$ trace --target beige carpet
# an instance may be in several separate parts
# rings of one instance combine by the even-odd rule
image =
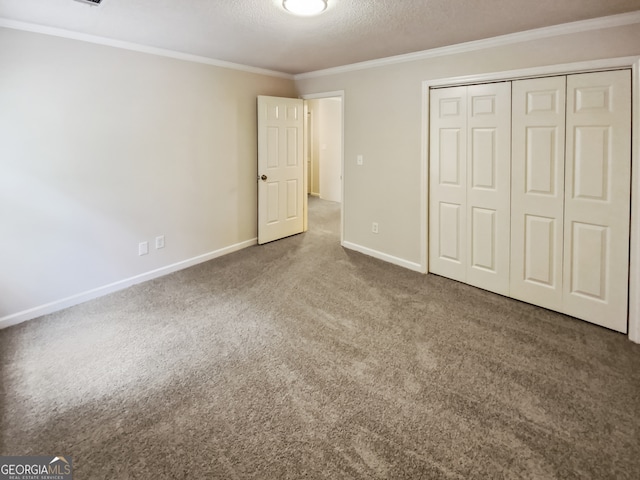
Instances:
[[[1,401],[0,454],[71,455],[77,479],[508,479],[640,479],[640,345],[631,344],[626,337],[583,322],[432,275],[419,274],[340,248],[338,230],[339,206],[315,200],[310,205],[310,232],[264,246],[257,246],[40,319],[0,331]]]

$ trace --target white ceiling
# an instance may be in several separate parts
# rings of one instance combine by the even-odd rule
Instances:
[[[328,10],[317,18],[296,18],[281,8],[281,0],[103,0],[102,5],[94,7],[71,0],[0,0],[0,18],[52,27],[256,67],[294,74],[413,52],[553,25],[640,10],[640,0],[329,0]]]

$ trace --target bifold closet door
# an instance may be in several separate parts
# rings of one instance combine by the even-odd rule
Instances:
[[[511,86],[508,82],[432,90],[430,114],[430,230],[429,263],[431,272],[502,294],[508,294],[509,284],[510,186]]]
[[[512,112],[511,262],[510,295],[514,298],[556,310],[562,310],[563,273],[565,134],[565,106],[566,76],[513,81]]]
[[[631,87],[630,70],[571,75],[567,76],[567,125],[565,187],[564,281],[563,312],[626,334],[627,319],[629,251],[631,132]]]
[[[467,94],[468,98],[467,179],[467,251],[468,258],[467,283],[485,289],[505,295],[509,295],[510,225],[511,147],[511,82],[468,86]]]
[[[627,332],[630,213],[631,141],[631,71],[620,70],[440,89],[431,91],[430,132],[430,226],[429,264],[431,272],[565,313],[620,332]]]

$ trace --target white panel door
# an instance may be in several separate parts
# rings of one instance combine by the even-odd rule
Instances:
[[[467,86],[467,210],[466,214],[467,256],[467,283],[485,289],[505,295],[509,295],[510,207],[511,174],[510,169],[511,143],[511,82]]]
[[[573,75],[567,77],[567,108],[564,251],[564,312],[620,332],[627,332],[628,271],[629,259],[631,107],[630,71],[626,70]]]
[[[511,197],[511,260],[510,295],[514,298],[556,310],[562,309],[564,202],[565,108],[566,76],[513,81],[512,112],[512,174]]]
[[[466,151],[467,143],[466,134],[467,112],[466,87],[451,88],[432,90],[430,94],[430,154],[429,271],[460,281],[466,281],[467,262],[466,257],[466,184],[467,158]]]
[[[262,244],[302,232],[304,225],[304,178],[303,133],[304,129],[303,100],[277,97],[258,96],[258,243]]]

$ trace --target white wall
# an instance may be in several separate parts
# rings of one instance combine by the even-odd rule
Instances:
[[[224,249],[251,244],[256,236],[256,95],[296,96],[292,80],[221,68],[44,35],[0,28],[0,327],[82,300],[92,289],[103,289],[111,284],[124,285],[128,279]],[[166,247],[159,251],[152,246],[155,235],[166,235]],[[150,241],[150,255],[138,257],[138,242]]]
[[[345,103],[344,242],[398,261],[418,270],[425,248],[421,240],[421,124],[422,101],[421,84],[425,80],[512,70],[524,68],[640,54],[640,27],[633,25],[565,35],[540,40],[528,41],[464,53],[429,58],[405,63],[312,77],[302,76],[295,82],[302,95],[341,90],[345,92]],[[371,222],[379,222],[379,234],[371,233]],[[357,154],[364,155],[364,165],[356,166]]]
[[[318,117],[319,127],[319,140],[320,146],[319,150],[320,198],[331,201],[337,202],[341,202],[342,198],[341,178],[342,126],[342,103],[340,98],[327,98],[317,100],[320,105],[320,113]]]

